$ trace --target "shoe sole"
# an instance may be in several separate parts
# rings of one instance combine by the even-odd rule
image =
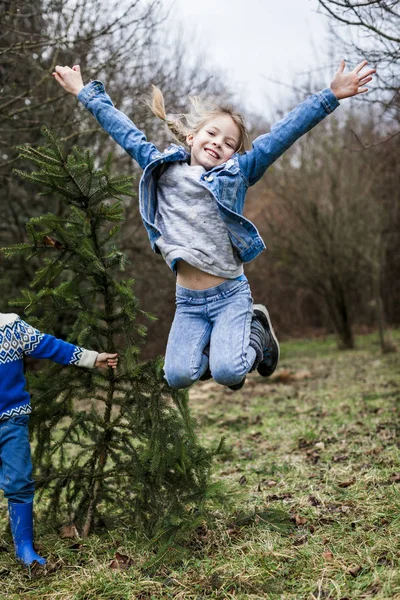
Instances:
[[[233,386],[226,386],[233,391],[237,391],[241,389],[243,386],[245,382],[246,378],[246,376],[245,376],[242,381],[237,384],[231,385]]]
[[[280,346],[272,325],[268,310],[264,305],[258,304],[253,305],[253,311],[254,315],[258,317],[262,321],[264,325],[267,324],[271,335],[274,341],[277,348],[278,354],[276,365],[278,365],[280,357]]]
[[[201,381],[207,381],[211,379],[212,379],[212,375],[210,371],[208,370],[198,379]]]

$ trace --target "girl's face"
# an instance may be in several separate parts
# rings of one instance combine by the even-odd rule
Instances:
[[[191,148],[190,166],[203,166],[207,171],[227,161],[235,152],[239,146],[240,132],[239,128],[233,120],[228,114],[221,114],[209,119],[198,132],[187,135],[187,143]]]

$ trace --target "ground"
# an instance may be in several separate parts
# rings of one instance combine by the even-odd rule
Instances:
[[[113,532],[93,534],[86,540],[62,538],[52,524],[41,522],[38,506],[37,547],[50,558],[48,572],[28,573],[15,563],[6,526],[6,504],[1,507],[0,574],[0,599],[125,600],[225,598],[287,600],[400,599],[400,462],[399,439],[400,353],[381,355],[376,335],[358,337],[356,351],[338,352],[333,339],[293,341],[283,344],[282,360],[275,377],[266,380],[252,373],[241,392],[232,392],[210,381],[197,384],[190,391],[191,405],[199,424],[199,434],[205,445],[216,445],[223,435],[226,444],[216,462],[213,480],[226,483],[226,498],[223,504],[210,507],[210,518],[198,527],[181,551],[170,550],[151,570],[142,569],[149,557],[128,527]],[[400,332],[393,333],[400,347]]]

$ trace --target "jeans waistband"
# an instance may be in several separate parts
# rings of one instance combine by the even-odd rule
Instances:
[[[196,290],[183,287],[176,283],[176,295],[182,297],[194,299],[209,299],[216,296],[220,296],[222,294],[230,293],[234,290],[241,285],[242,282],[247,282],[247,277],[243,274],[238,277],[234,279],[229,279],[218,285],[213,287],[200,290]]]

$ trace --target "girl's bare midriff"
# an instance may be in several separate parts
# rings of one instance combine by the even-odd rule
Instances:
[[[207,289],[218,285],[226,281],[226,279],[209,274],[202,271],[182,260],[181,259],[178,263],[177,284],[188,289],[200,290]]]

